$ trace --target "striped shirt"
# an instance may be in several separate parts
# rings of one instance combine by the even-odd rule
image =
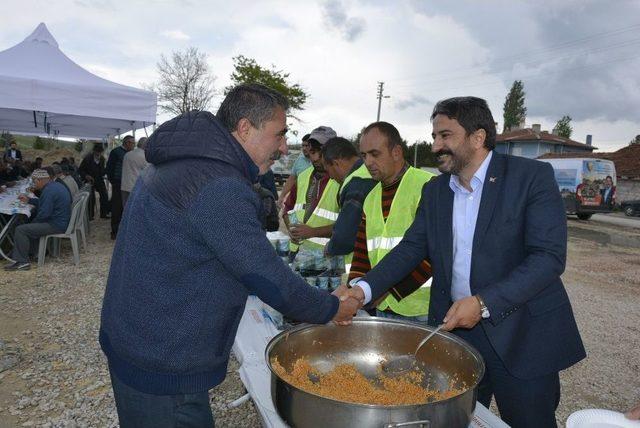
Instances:
[[[367,247],[366,224],[366,217],[363,212],[361,224],[359,226],[353,253],[353,258],[351,268],[349,275],[349,280],[364,276],[372,267],[368,255]],[[398,301],[411,294],[423,285],[432,275],[431,265],[424,259],[412,272],[394,286],[389,291]],[[400,183],[402,176],[393,183],[387,187],[383,186],[382,193],[382,206],[383,216],[386,221],[395,195]]]

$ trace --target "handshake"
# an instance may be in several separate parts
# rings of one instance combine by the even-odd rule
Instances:
[[[344,283],[331,293],[340,299],[340,304],[338,310],[333,319],[334,323],[338,325],[350,325],[353,317],[356,313],[364,304],[365,296],[363,290],[359,287],[348,288]]]

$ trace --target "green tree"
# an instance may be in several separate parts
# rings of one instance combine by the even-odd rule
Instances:
[[[36,136],[33,142],[33,148],[37,150],[44,150],[46,146],[45,141],[44,139],[39,136]]]
[[[432,151],[432,144],[425,141],[416,141],[413,146],[408,147],[407,153],[405,157],[408,162],[412,165],[414,165],[414,160],[418,160],[415,166],[418,168],[423,167],[437,167],[437,163],[436,158]],[[415,150],[417,149],[417,157],[416,155]]]
[[[519,125],[522,120],[526,117],[525,96],[524,87],[522,81],[515,80],[505,100],[503,111],[504,124],[503,128],[503,132],[507,132],[514,127]]]
[[[11,143],[16,141],[14,136],[10,133],[5,131],[4,130],[0,136],[0,147],[4,148],[8,148],[9,147]]]
[[[570,138],[573,130],[571,126],[571,122],[572,118],[566,114],[557,122],[554,128],[554,134],[566,138]]]
[[[158,100],[163,111],[178,115],[193,110],[207,110],[215,93],[214,86],[215,77],[211,72],[206,59],[206,54],[194,47],[190,47],[182,51],[174,51],[169,59],[162,54],[156,68],[161,79],[155,84],[148,88],[158,93]]]
[[[266,86],[279,92],[285,96],[289,102],[292,111],[302,111],[309,95],[298,83],[293,84],[288,81],[290,75],[272,65],[270,69],[261,66],[253,59],[240,55],[233,58],[234,66],[234,70],[231,76],[232,85],[225,88],[225,96],[235,85],[250,83],[258,83]]]
[[[629,145],[636,144],[640,144],[640,134],[638,135],[636,135],[636,137],[630,141]]]

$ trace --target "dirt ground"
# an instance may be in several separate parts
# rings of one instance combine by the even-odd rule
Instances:
[[[0,270],[0,427],[33,426],[63,427],[88,426],[117,426],[117,421],[105,361],[97,343],[100,308],[113,245],[109,239],[108,221],[96,220],[90,234],[89,248],[81,254],[81,266],[74,267],[68,245],[64,246],[61,258],[48,260],[43,268],[34,268],[28,272],[8,273]],[[561,425],[573,411],[588,408],[624,410],[640,400],[640,290],[640,232],[596,223],[569,220],[570,236],[567,269],[563,276],[588,354],[585,360],[561,374],[562,398],[557,415]],[[230,411],[224,405],[244,392],[232,362],[227,380],[210,394],[218,427],[258,426],[257,413],[250,402]]]

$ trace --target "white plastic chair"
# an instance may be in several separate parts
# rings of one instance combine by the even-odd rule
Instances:
[[[91,193],[93,189],[90,183],[86,183],[80,188],[80,192],[86,192],[89,197],[87,201],[87,208],[85,211],[85,219],[84,223],[85,233],[88,234],[90,230],[90,219],[89,221],[90,214],[89,209],[90,203]]]
[[[77,228],[77,224],[82,213],[82,203],[83,197],[73,201],[70,219],[67,229],[64,233],[47,235],[40,237],[39,243],[38,260],[38,266],[42,267],[44,264],[47,246],[47,242],[49,238],[65,239],[70,239],[73,253],[74,262],[75,266],[79,265],[79,246]],[[53,246],[60,245],[59,242]]]
[[[80,232],[80,235],[82,239],[83,247],[86,251],[87,247],[87,241],[86,236],[88,233],[88,210],[89,196],[90,196],[88,192],[79,192],[74,199],[74,202],[77,198],[77,203],[81,204],[80,212],[78,220],[76,224],[76,230]]]

